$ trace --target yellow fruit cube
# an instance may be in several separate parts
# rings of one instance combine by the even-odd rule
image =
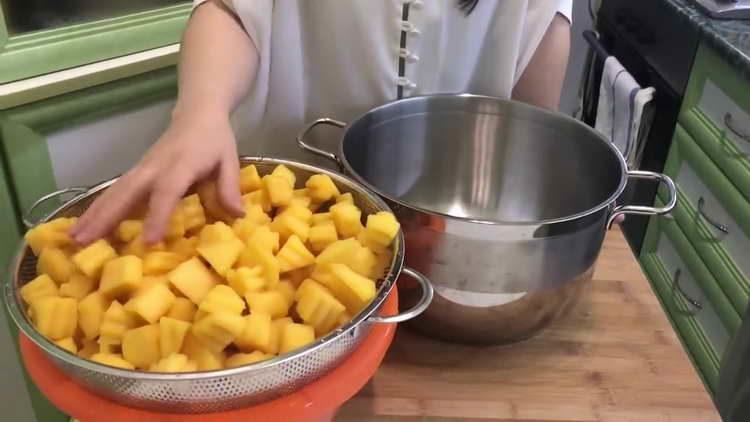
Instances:
[[[39,256],[43,249],[48,247],[59,248],[63,248],[73,244],[74,242],[68,233],[77,220],[76,218],[59,218],[48,222],[41,224],[26,232],[24,238],[35,255]]]
[[[379,213],[367,216],[367,223],[365,229],[360,234],[360,243],[369,248],[375,252],[382,253],[388,247],[398,234],[400,225],[393,214],[389,212],[377,212]]]
[[[271,327],[269,343],[268,349],[259,349],[262,351],[269,354],[274,355],[279,353],[280,343],[283,331],[286,325],[290,324],[294,322],[291,317],[286,317],[278,319],[271,321]]]
[[[340,193],[337,187],[333,181],[328,175],[321,174],[317,174],[310,177],[307,181],[305,186],[307,187],[310,196],[312,200],[319,203],[328,201],[340,195]]]
[[[192,322],[194,317],[197,310],[197,306],[187,298],[177,297],[174,301],[172,305],[166,315],[167,317],[184,321],[188,322]]]
[[[345,306],[338,300],[334,296],[326,287],[312,280],[307,279],[300,288],[300,292],[297,296],[296,312],[306,324],[313,326],[318,336],[324,335],[336,327],[341,316],[346,310]]]
[[[247,242],[247,245],[256,245],[261,248],[270,251],[274,253],[278,252],[280,245],[280,238],[279,234],[271,230],[270,226],[261,226],[254,230]]]
[[[315,213],[311,215],[311,220],[310,220],[312,227],[329,222],[332,222],[332,217],[330,212],[326,212],[322,213]]]
[[[43,249],[37,260],[37,274],[48,274],[58,285],[67,282],[71,276],[76,270],[75,266],[61,249],[50,247]]]
[[[354,201],[353,196],[351,193],[347,192],[336,197],[335,200],[336,203],[347,203],[354,204]]]
[[[126,360],[119,354],[114,354],[96,353],[90,356],[90,360],[105,365],[119,368],[124,369],[134,370],[135,368],[131,363]]]
[[[199,258],[196,257],[182,263],[167,275],[169,282],[183,295],[192,301],[196,305],[200,303],[208,292],[218,283],[216,276],[205,266]]]
[[[74,335],[78,324],[78,316],[77,303],[75,299],[49,296],[36,299],[32,302],[30,311],[34,325],[41,334],[52,340],[60,340]]]
[[[198,309],[208,313],[225,312],[237,315],[241,315],[245,308],[245,301],[229,286],[221,284],[213,287],[201,302]]]
[[[175,239],[169,242],[166,247],[167,250],[174,253],[180,255],[183,260],[187,260],[194,257],[198,254],[196,249],[199,240],[197,236],[192,237]]]
[[[62,284],[59,288],[59,295],[65,297],[71,297],[79,300],[81,299],[90,293],[96,288],[97,280],[86,276],[77,272],[72,274],[68,282]]]
[[[311,198],[307,197],[299,197],[293,196],[288,205],[278,209],[282,212],[286,211],[289,207],[295,207],[307,210],[312,212],[311,207],[312,209],[313,205]]]
[[[221,351],[238,337],[242,332],[245,326],[245,319],[241,316],[226,312],[212,313],[194,323],[191,332],[205,347],[216,353]]]
[[[270,212],[272,208],[271,202],[268,193],[265,189],[260,189],[242,196],[243,209],[247,210],[254,205],[259,205],[264,212]]]
[[[42,274],[24,285],[20,289],[20,294],[23,300],[29,305],[38,299],[48,297],[55,297],[59,295],[59,290],[57,285],[48,274]]]
[[[198,309],[194,315],[193,322],[197,322],[209,315],[209,313]]]
[[[278,261],[270,249],[267,249],[267,245],[264,245],[259,242],[253,242],[251,241],[242,252],[238,261],[238,266],[250,267],[259,266],[263,269],[263,275],[267,287],[271,288],[278,283],[280,270]]]
[[[208,371],[222,369],[224,366],[225,356],[223,351],[214,352],[202,344],[195,336],[190,333],[188,333],[184,341],[183,349],[182,352],[197,364],[198,370],[203,371]]]
[[[151,287],[146,290],[141,292],[131,299],[125,305],[125,309],[138,315],[145,321],[151,324],[155,323],[169,311],[176,298],[174,294],[165,283],[154,283]]]
[[[98,347],[99,345],[98,353],[109,354],[116,354],[121,353],[121,345],[117,343],[113,342],[109,339],[100,337],[97,341]]]
[[[392,261],[393,254],[388,249],[384,252],[376,255],[376,260],[371,273],[368,277],[374,280],[378,280],[384,278],[387,272],[390,268]]]
[[[255,313],[257,312],[267,314],[274,318],[280,318],[288,315],[290,305],[285,297],[285,295],[280,292],[275,290],[263,292],[248,292],[245,297],[251,313]]]
[[[293,195],[293,186],[289,184],[288,180],[281,176],[266,175],[262,179],[265,191],[266,191],[272,206],[279,207],[287,206],[291,202]]]
[[[122,352],[125,359],[139,369],[147,369],[154,363],[158,362],[161,356],[160,351],[160,329],[159,324],[152,324],[126,331],[123,336],[122,341]]]
[[[72,337],[68,337],[57,341],[55,341],[55,344],[65,350],[73,354],[77,354],[78,351],[77,346],[73,338]]]
[[[199,241],[198,246],[224,242],[226,241],[233,240],[237,238],[230,226],[223,222],[220,221],[213,224],[209,224],[204,226],[199,235]]]
[[[310,224],[312,217],[313,213],[310,209],[305,206],[300,205],[296,204],[292,204],[284,209],[279,215],[290,215],[303,222],[308,225]]]
[[[247,267],[240,267],[236,269],[231,269],[227,271],[226,278],[229,286],[240,296],[244,297],[246,293],[262,290],[265,286],[266,283],[263,274],[263,268],[260,266],[256,266],[251,268]]]
[[[165,236],[167,239],[171,239],[180,238],[184,236],[186,232],[186,218],[179,206],[178,208],[177,206],[171,215],[166,229]]]
[[[135,256],[130,255],[113,259],[104,266],[100,282],[99,291],[109,298],[117,298],[125,296],[136,290],[140,284],[143,278],[142,260]]]
[[[284,178],[290,186],[294,187],[296,182],[296,177],[294,173],[288,168],[285,165],[281,164],[275,167],[271,174],[272,176],[276,176]]]
[[[362,246],[355,238],[347,238],[349,239],[339,240],[332,243],[323,250],[316,258],[316,263],[321,264],[339,263],[346,265],[361,275],[366,276],[370,275],[376,263],[376,258],[373,252]]]
[[[82,273],[93,278],[98,278],[105,264],[117,256],[116,252],[106,240],[100,239],[76,253],[72,259],[75,264]]]
[[[234,219],[224,208],[220,201],[216,184],[213,180],[208,180],[198,183],[195,188],[206,215],[213,218],[218,221],[230,222]]]
[[[352,320],[352,316],[345,312],[345,313],[342,314],[337,322],[337,326],[342,326],[348,323]]]
[[[276,256],[279,266],[280,272],[282,273],[306,267],[315,263],[315,256],[307,249],[302,241],[297,235],[291,235]]]
[[[308,240],[312,251],[319,253],[334,242],[338,240],[338,234],[334,222],[330,220],[329,221],[320,223],[311,227],[309,231]]]
[[[169,355],[164,357],[159,361],[151,366],[148,371],[157,372],[171,373],[190,372],[197,371],[197,364],[195,361],[191,361],[186,355],[178,353],[172,353]]]
[[[318,282],[319,282],[325,286],[329,286],[334,283],[334,276],[331,270],[331,264],[317,264],[313,269],[310,278]]]
[[[131,255],[143,259],[148,253],[156,251],[166,251],[166,246],[164,242],[148,245],[144,242],[141,234],[138,234],[131,242],[124,245],[120,250],[120,255]]]
[[[127,298],[131,299],[151,289],[152,286],[156,284],[166,284],[169,288],[169,282],[166,275],[159,275],[155,276],[144,276],[138,286]],[[128,299],[122,298],[126,301]]]
[[[272,356],[267,355],[260,351],[255,351],[251,353],[237,353],[233,355],[226,359],[226,367],[229,368],[237,367],[251,364],[266,360],[272,357]]]
[[[295,323],[290,323],[285,326],[282,333],[279,349],[279,353],[282,354],[290,352],[303,347],[315,341],[315,333],[314,328],[308,325]]]
[[[115,232],[116,238],[121,241],[127,243],[131,242],[133,240],[138,236],[142,234],[143,230],[143,220],[123,220],[118,226]]]
[[[294,303],[294,299],[296,291],[294,284],[290,281],[286,280],[280,280],[280,282],[276,285],[275,290],[280,292],[288,302],[290,306]]]
[[[187,196],[181,200],[178,206],[183,216],[183,222],[186,231],[195,231],[200,229],[205,225],[206,221],[205,211],[201,203],[200,198],[196,193],[191,195]]]
[[[163,317],[159,320],[160,336],[159,334],[160,344],[160,349],[161,357],[165,358],[171,355],[171,354],[180,352],[182,349],[185,337],[190,330],[192,323],[167,317]]]
[[[87,296],[78,303],[78,324],[87,340],[92,340],[99,336],[101,323],[103,319],[103,315],[110,305],[110,300],[99,291],[95,291]]]
[[[259,205],[252,204],[245,211],[245,215],[243,218],[235,220],[232,225],[232,229],[237,237],[244,242],[247,242],[258,227],[269,224],[271,222],[271,218],[265,213]]]
[[[295,235],[304,241],[307,241],[309,235],[310,225],[287,210],[275,217],[271,224],[271,229],[279,234],[282,241],[285,242],[291,235]]]
[[[227,270],[231,268],[238,259],[245,246],[242,241],[235,237],[232,231],[233,238],[225,241],[221,241],[205,244],[200,242],[197,248],[198,253],[211,265],[218,274],[225,275]]]
[[[376,286],[374,281],[358,274],[345,265],[341,264],[331,264],[330,268],[333,276],[332,283],[327,286],[333,293],[336,298],[343,303],[351,314],[356,314],[370,302],[376,296]]]
[[[314,266],[307,266],[309,267],[302,268],[288,272],[284,274],[285,279],[291,282],[293,286],[298,287],[303,281],[311,276]]]
[[[234,344],[241,350],[247,352],[255,350],[269,351],[271,348],[270,339],[271,341],[271,328],[272,320],[270,315],[262,313],[257,312],[245,317],[245,325],[240,335],[234,339]]]
[[[262,185],[260,177],[256,167],[253,165],[249,165],[244,167],[240,171],[240,191],[244,194],[249,193],[256,190],[261,189]]]
[[[174,252],[154,251],[146,254],[143,260],[143,275],[158,275],[167,273],[178,266],[184,259],[182,256]]]
[[[81,347],[77,353],[78,356],[89,360],[91,356],[99,352],[99,347],[97,341],[92,340],[81,339]]]
[[[338,233],[341,238],[355,237],[363,228],[361,221],[361,210],[352,203],[346,202],[340,202],[330,207],[330,212]]]
[[[101,324],[99,330],[100,339],[105,341],[110,344],[121,344],[124,333],[129,330],[137,327],[139,322],[136,316],[130,312],[126,310],[124,306],[117,301],[112,301],[102,317]]]

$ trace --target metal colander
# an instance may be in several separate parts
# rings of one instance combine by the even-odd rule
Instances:
[[[19,288],[36,276],[36,258],[25,242],[21,244],[16,258],[11,265],[4,296],[10,314],[23,333],[36,343],[59,368],[73,379],[90,390],[124,405],[163,412],[186,413],[203,413],[235,409],[276,398],[293,392],[322,376],[349,355],[366,336],[374,323],[394,323],[408,320],[420,314],[428,305],[432,297],[432,289],[428,280],[416,271],[403,267],[404,249],[403,235],[399,234],[392,246],[393,258],[389,268],[382,278],[377,281],[378,288],[376,298],[350,322],[305,348],[262,362],[242,367],[215,371],[173,374],[125,370],[107,366],[83,359],[60,348],[45,338],[33,327],[19,294]],[[276,165],[283,164],[292,170],[300,181],[314,174],[322,173],[330,176],[343,194],[348,191],[365,214],[390,210],[380,198],[345,177],[318,167],[279,159],[242,157],[242,165],[254,164],[261,175],[270,173]],[[418,281],[423,291],[422,298],[412,309],[395,316],[383,317],[376,314],[402,271]],[[96,197],[117,179],[113,179],[88,189],[81,190],[77,196],[58,208],[42,220],[81,215]],[[56,196],[52,193],[39,200],[36,205]],[[58,193],[71,192],[67,189]]]

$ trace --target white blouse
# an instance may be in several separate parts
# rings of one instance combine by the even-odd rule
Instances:
[[[296,150],[294,138],[305,123],[319,117],[330,117],[348,122],[375,106],[403,97],[434,93],[470,93],[509,98],[513,87],[522,74],[556,13],[571,18],[572,0],[479,0],[473,12],[467,16],[457,7],[456,0],[222,0],[237,14],[258,50],[260,62],[256,80],[246,102],[235,115],[241,153],[272,155],[309,160],[309,155]],[[195,0],[196,6],[206,0]]]

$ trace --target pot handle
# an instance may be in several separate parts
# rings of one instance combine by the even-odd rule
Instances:
[[[63,189],[44,195],[32,204],[22,217],[22,222],[27,229],[32,229],[48,216],[44,216],[38,219],[33,219],[32,217],[34,210],[51,199],[54,199],[66,194],[74,193],[74,198],[88,191],[88,188],[76,187],[72,187]]]
[[[607,223],[607,228],[611,227],[614,220],[620,215],[626,214],[649,215],[661,215],[669,213],[675,207],[677,200],[677,190],[675,184],[671,178],[663,174],[649,171],[633,170],[628,172],[628,178],[639,179],[653,180],[657,181],[665,186],[669,196],[669,200],[665,206],[661,207],[657,207],[637,205],[620,205],[615,208]]]
[[[397,323],[407,321],[416,317],[425,311],[432,301],[434,294],[434,290],[428,278],[419,272],[410,268],[406,267],[402,269],[402,273],[414,279],[419,283],[422,290],[422,294],[418,302],[410,309],[393,316],[371,316],[366,320],[373,323]]]
[[[340,167],[341,163],[340,159],[335,154],[310,145],[305,141],[305,137],[318,125],[325,125],[334,126],[340,128],[345,128],[346,123],[329,118],[320,118],[308,124],[299,134],[296,139],[298,146],[303,150],[307,151],[335,162]]]

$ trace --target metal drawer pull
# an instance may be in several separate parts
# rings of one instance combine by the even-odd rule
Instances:
[[[674,275],[672,285],[672,293],[674,297],[675,292],[679,292],[679,294],[694,308],[691,310],[682,310],[675,300],[675,306],[679,312],[685,315],[690,316],[694,316],[703,309],[703,305],[699,302],[688,295],[683,291],[679,283],[679,281],[681,274],[681,270],[677,269]]]
[[[731,113],[727,112],[724,116],[724,123],[727,129],[728,129],[737,136],[747,142],[750,142],[750,135],[744,132],[733,127],[733,117]]]
[[[720,223],[707,215],[704,211],[705,200],[701,196],[698,201],[698,211],[701,217],[707,222],[715,228],[725,234],[729,234],[728,226],[724,224]]]

